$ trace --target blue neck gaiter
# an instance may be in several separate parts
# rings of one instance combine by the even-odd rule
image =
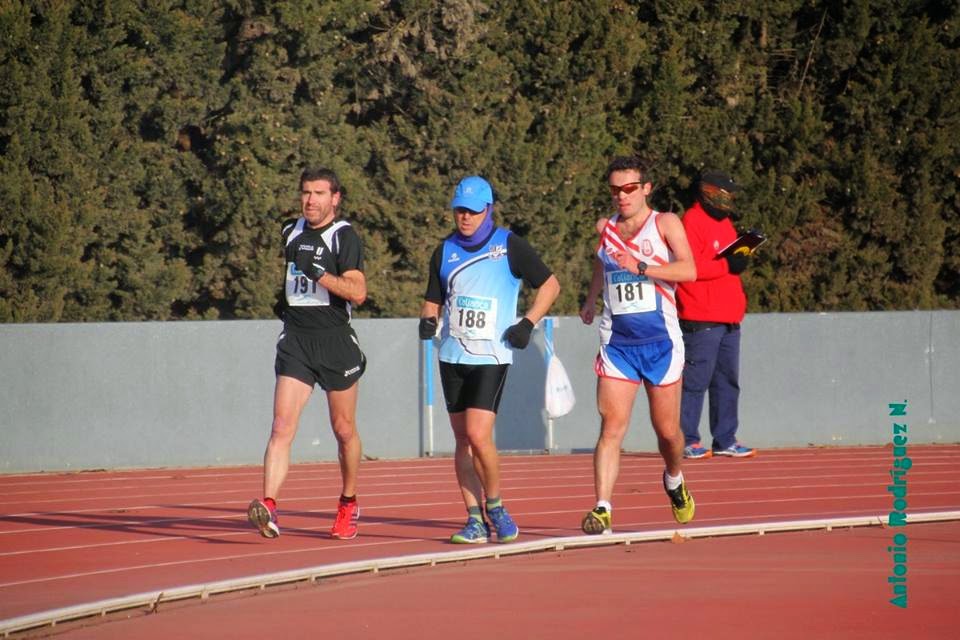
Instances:
[[[459,246],[466,250],[472,250],[484,244],[488,239],[494,230],[493,213],[493,206],[489,205],[485,219],[473,234],[469,236],[465,236],[458,230],[454,233],[451,239]]]

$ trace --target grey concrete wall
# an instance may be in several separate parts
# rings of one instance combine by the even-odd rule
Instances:
[[[272,414],[274,342],[281,326],[275,321],[0,325],[0,472],[241,464],[260,462]],[[743,324],[740,440],[753,447],[883,443],[891,441],[887,403],[907,401],[911,442],[960,442],[960,312],[912,312],[750,315]],[[358,418],[366,455],[377,457],[414,457],[427,452],[426,414],[420,381],[421,351],[414,319],[354,321],[370,366],[361,382]],[[495,436],[501,450],[540,451],[546,448],[548,421],[542,408],[545,372],[543,332],[538,330],[529,349],[519,353],[509,375]],[[555,451],[592,450],[598,431],[592,363],[598,344],[596,327],[586,327],[575,316],[556,319],[555,346],[573,382],[578,401],[573,413],[553,421]],[[304,413],[293,453],[294,461],[336,459],[336,447],[329,429],[324,395],[317,391]],[[643,394],[637,400],[625,448],[636,450],[656,450]],[[454,447],[436,376],[432,454],[444,455]],[[705,423],[701,433],[710,441]]]

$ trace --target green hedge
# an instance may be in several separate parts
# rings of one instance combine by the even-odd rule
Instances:
[[[691,202],[691,183],[705,166],[726,170],[743,182],[742,225],[763,228],[771,238],[744,277],[752,311],[789,311],[956,308],[960,299],[960,144],[959,5],[946,2],[657,1],[653,2],[511,0],[260,2],[251,0],[6,2],[0,12],[0,322],[143,320],[268,317],[281,276],[279,222],[298,211],[297,179],[304,164],[337,169],[347,190],[342,213],[355,222],[365,241],[370,296],[358,316],[415,316],[421,302],[429,252],[453,226],[447,207],[455,182],[473,172],[487,176],[499,194],[496,216],[539,249],[564,286],[555,313],[574,314],[589,273],[595,221],[611,206],[601,178],[609,156],[636,151],[656,158],[654,205],[679,212]]]

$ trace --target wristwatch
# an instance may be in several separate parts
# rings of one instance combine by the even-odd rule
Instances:
[[[646,270],[648,266],[644,261],[639,261],[637,266],[638,270],[638,274],[636,275],[642,276],[644,275]]]

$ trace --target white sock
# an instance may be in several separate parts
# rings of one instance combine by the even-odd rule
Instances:
[[[610,502],[605,500],[599,500],[596,505],[597,507],[601,507],[605,508],[608,513],[612,513],[612,506]]]
[[[664,474],[664,482],[667,490],[673,490],[677,488],[682,484],[683,478],[682,472],[676,476],[671,476],[665,469]]]

